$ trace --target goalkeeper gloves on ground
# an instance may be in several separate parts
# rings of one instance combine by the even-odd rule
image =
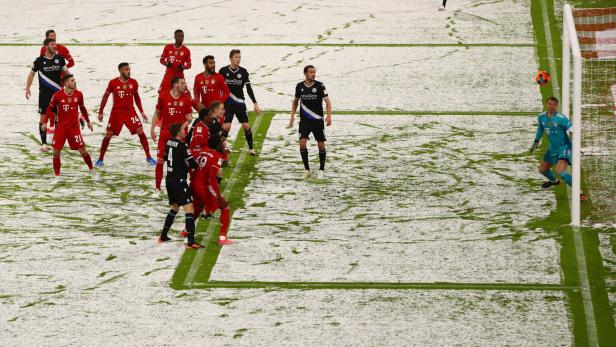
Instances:
[[[539,143],[539,141],[538,140],[534,140],[532,147],[531,145],[530,153],[532,153],[537,150]]]

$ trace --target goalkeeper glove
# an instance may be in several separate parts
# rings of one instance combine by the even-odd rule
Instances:
[[[539,143],[539,141],[538,140],[534,140],[532,147],[531,145],[530,153],[532,153],[537,150]]]

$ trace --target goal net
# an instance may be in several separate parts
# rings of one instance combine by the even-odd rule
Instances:
[[[573,183],[571,195],[571,213],[573,225],[580,225],[580,208],[579,195],[581,181],[585,183],[585,192],[592,202],[584,223],[616,225],[616,8],[574,8],[565,4],[563,32],[563,72],[562,111],[571,117],[573,124]]]

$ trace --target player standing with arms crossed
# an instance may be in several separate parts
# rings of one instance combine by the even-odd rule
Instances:
[[[26,99],[29,99],[31,95],[31,85],[35,75],[38,71],[39,81],[39,99],[38,103],[39,123],[39,133],[41,141],[41,151],[46,152],[49,150],[47,144],[47,125],[43,123],[47,120],[45,114],[49,104],[54,94],[62,89],[60,86],[62,83],[61,77],[62,73],[69,73],[66,64],[65,59],[56,53],[56,43],[54,39],[48,38],[44,40],[44,47],[46,47],[45,55],[37,57],[34,61],[33,65],[27,78],[25,93]],[[51,121],[56,121],[52,117]]]
[[[76,90],[76,82],[74,77],[67,73],[63,78],[64,89],[59,91],[54,94],[46,110],[46,116],[50,118],[54,118],[53,109],[57,106],[57,117],[56,128],[53,139],[53,166],[56,182],[59,180],[61,165],[60,155],[66,141],[68,141],[71,150],[78,150],[87,166],[92,177],[96,180],[98,176],[93,167],[90,155],[83,140],[78,119],[78,113],[80,110],[87,123],[88,128],[93,131],[92,125],[89,119],[87,109],[85,108],[83,95],[80,91]],[[42,128],[47,126],[45,121]]]
[[[305,168],[304,179],[309,178],[311,174],[309,164],[307,144],[310,133],[313,133],[319,149],[319,157],[320,165],[317,178],[322,179],[324,175],[326,156],[324,125],[331,126],[331,103],[326,89],[323,83],[315,80],[316,74],[316,68],[311,65],[307,65],[304,69],[305,80],[297,84],[295,90],[295,97],[293,100],[289,127],[293,127],[294,123],[296,110],[298,105],[300,106],[300,116],[299,129],[300,139],[299,141],[301,157]],[[325,101],[327,115],[324,120],[322,102]]]
[[[144,112],[138,90],[138,82],[130,77],[130,65],[125,62],[118,64],[119,77],[113,79],[109,82],[102,99],[99,109],[98,120],[102,122],[104,109],[110,95],[113,94],[113,105],[106,129],[106,133],[101,146],[99,158],[96,163],[96,167],[102,167],[105,153],[113,136],[118,136],[125,125],[132,135],[137,134],[146,155],[146,160],[148,164],[152,166],[156,165],[156,161],[151,157],[147,138],[144,133],[142,124],[134,108],[134,104],[136,104],[144,121],[147,123],[148,118]]]
[[[232,49],[229,55],[230,61],[230,65],[221,68],[219,72],[224,78],[230,92],[229,96],[225,104],[224,130],[229,133],[231,128],[234,115],[242,125],[247,143],[249,147],[249,154],[256,155],[254,149],[252,133],[248,118],[247,111],[243,89],[246,85],[246,91],[252,102],[256,113],[260,113],[260,108],[255,97],[253,90],[250,83],[248,71],[239,65],[241,61],[241,53],[239,49]]]
[[[151,137],[158,146],[158,150],[155,174],[155,188],[160,194],[161,185],[163,174],[164,157],[166,142],[172,138],[168,128],[172,124],[182,124],[185,130],[188,125],[191,118],[192,108],[192,100],[189,93],[186,88],[186,83],[183,77],[176,77],[171,80],[170,84],[172,87],[170,91],[160,94],[157,103],[156,108],[151,125]],[[157,143],[157,138],[155,130],[156,124],[161,119],[160,137]]]

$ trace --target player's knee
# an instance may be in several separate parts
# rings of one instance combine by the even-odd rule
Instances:
[[[250,127],[246,128],[244,128],[245,135],[246,134],[252,134],[252,131]]]
[[[143,127],[140,127],[136,129],[136,134],[140,135],[144,135],[144,132]]]
[[[157,157],[157,165],[163,165],[164,163],[164,162],[163,158]]]

